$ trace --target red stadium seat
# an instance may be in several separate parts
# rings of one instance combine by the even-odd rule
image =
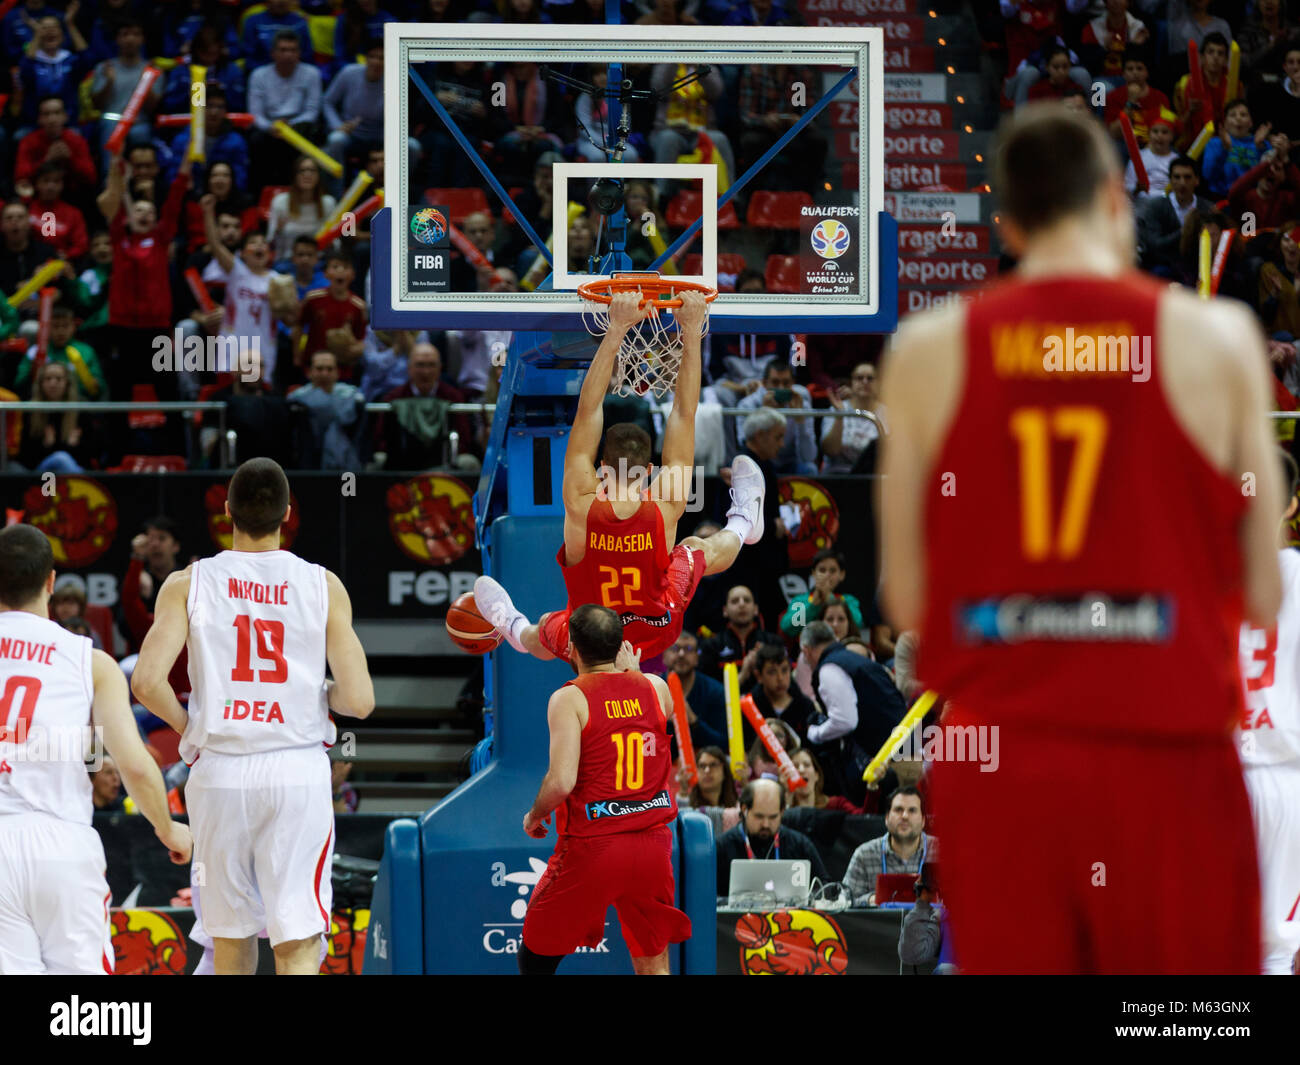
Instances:
[[[502,211],[502,222],[508,224],[515,224],[515,219],[511,210],[507,207],[503,206]],[[516,186],[508,189],[507,191],[511,199],[516,202],[524,190],[522,186]]]
[[[747,214],[747,221],[750,226],[758,228],[787,229],[800,229],[800,209],[806,206],[811,207],[814,202],[806,192],[778,192],[761,190],[755,192],[750,201]]]
[[[766,290],[770,293],[796,293],[800,292],[799,277],[799,257],[794,255],[769,255],[766,261],[765,274]]]
[[[108,606],[88,604],[83,610],[83,617],[87,624],[99,639],[101,648],[115,657],[114,624],[112,611]]]
[[[724,292],[731,292],[735,290],[735,278],[746,268],[743,256],[737,253],[718,253],[717,264],[718,290]],[[702,268],[702,255],[692,254],[683,259],[682,272],[687,275],[698,275]]]
[[[424,201],[430,205],[443,204],[448,208],[453,223],[460,224],[468,215],[480,212],[491,213],[485,192],[480,188],[429,188],[424,191]]]
[[[118,466],[113,467],[107,472],[136,473],[165,472],[182,472],[188,469],[187,460],[181,455],[126,455]]]
[[[128,413],[128,424],[131,429],[147,429],[158,428],[164,425],[166,421],[166,414],[157,410],[138,410]],[[158,402],[158,397],[156,391],[152,385],[133,385],[132,391],[131,402],[141,404]]]
[[[276,194],[288,191],[288,186],[276,186],[268,185],[263,189],[256,209],[258,217],[261,223],[269,222],[269,213],[271,201]]]
[[[685,189],[678,192],[669,203],[665,213],[665,219],[671,228],[682,229],[688,226],[701,216],[702,193],[693,190]],[[740,223],[732,202],[728,201],[719,214],[717,226],[719,230],[739,229]]]

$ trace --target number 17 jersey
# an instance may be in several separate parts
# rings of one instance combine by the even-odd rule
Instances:
[[[192,683],[188,723],[180,744],[181,757],[191,765],[204,749],[226,754],[248,754],[334,742],[335,730],[328,713],[326,686],[326,623],[329,608],[326,570],[283,550],[263,552],[226,551],[193,564],[187,606],[189,618],[189,675]]]

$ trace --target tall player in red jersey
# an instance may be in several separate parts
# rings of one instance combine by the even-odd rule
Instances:
[[[1272,546],[1280,500],[1277,463],[1267,430],[1268,364],[1260,330],[1246,310],[1228,301],[1209,302],[1135,272],[1133,223],[1111,143],[1095,120],[1046,103],[1019,110],[1000,136],[995,168],[1005,241],[1019,258],[1018,272],[974,301],[908,320],[887,366],[885,397],[893,423],[882,483],[885,608],[896,627],[921,631],[919,675],[952,701],[944,724],[996,729],[1001,763],[994,773],[973,762],[941,762],[933,769],[933,792],[958,966],[971,972],[1236,973],[1259,972],[1259,889],[1249,806],[1230,732],[1243,703],[1235,649],[1242,614],[1261,627],[1273,623],[1280,599],[1279,566]],[[1206,842],[1215,850],[1219,896],[1207,910],[1202,890]],[[1005,889],[1006,870],[1017,869],[1018,891]]]
[[[664,680],[617,664],[624,630],[615,611],[587,604],[574,610],[569,621],[570,660],[579,675],[552,695],[549,702],[550,764],[535,801],[523,820],[524,831],[542,839],[552,811],[556,816],[557,846],[526,910],[519,964],[524,975],[552,975],[564,957],[580,946],[595,947],[601,942],[607,908],[614,904],[637,975],[668,975],[667,945],[690,938],[690,918],[673,906],[674,880],[671,862],[671,823],[677,815],[667,725],[672,700]]]
[[[610,325],[585,376],[567,448],[563,481],[564,543],[558,555],[568,594],[568,609],[544,614],[536,626],[517,610],[503,586],[488,576],[477,579],[473,595],[480,611],[517,650],[545,660],[569,657],[568,625],[571,609],[591,602],[619,612],[628,641],[648,660],[676,642],[687,606],[701,578],[730,568],[744,543],[755,543],[763,536],[763,477],[756,463],[743,455],[732,464],[731,507],[725,529],[706,539],[687,537],[675,546],[677,524],[685,510],[694,471],[695,418],[701,386],[701,334],[707,306],[701,294],[687,292],[677,316],[684,341],[673,406],[666,421],[659,479],[650,485],[651,441],[643,429],[625,423],[610,427],[602,445],[603,407],[623,335],[649,312],[638,307],[639,293],[618,293],[610,307]],[[598,474],[596,464],[598,448],[602,464]]]

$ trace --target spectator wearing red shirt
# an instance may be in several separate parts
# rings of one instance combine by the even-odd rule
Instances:
[[[1124,85],[1108,90],[1104,120],[1112,136],[1121,140],[1123,135],[1119,119],[1121,113],[1127,113],[1139,144],[1146,144],[1150,124],[1163,118],[1172,121],[1177,117],[1166,95],[1160,90],[1148,84],[1149,70],[1144,54],[1139,50],[1131,49],[1125,54],[1123,70]]]
[[[121,616],[126,626],[129,644],[133,652],[138,652],[145,636],[153,623],[155,601],[163,583],[171,573],[184,568],[178,561],[180,546],[177,527],[173,521],[164,515],[159,515],[145,523],[145,530],[131,540],[131,559],[121,587]],[[178,696],[190,690],[186,653],[183,648],[169,675],[169,682]]]
[[[335,251],[326,256],[324,272],[329,282],[329,287],[310,291],[303,300],[294,341],[295,365],[302,369],[306,364],[306,354],[324,350],[332,351],[338,360],[340,380],[351,382],[356,375],[356,366],[364,351],[364,341],[368,320],[365,302],[349,289],[355,277],[354,266],[346,253]],[[352,340],[338,334],[331,340],[331,330],[351,328]]]
[[[1256,231],[1275,228],[1300,213],[1300,172],[1285,153],[1273,147],[1262,157],[1260,162],[1238,178],[1231,186],[1228,197],[1231,215],[1235,221],[1242,219],[1248,211],[1255,217],[1253,223]]]
[[[1131,45],[1145,45],[1150,40],[1150,32],[1144,23],[1128,12],[1129,0],[1106,0],[1104,13],[1086,23],[1080,38],[1081,54],[1088,69],[1102,78],[1115,80],[1121,77],[1125,55]]]
[[[1207,122],[1213,120],[1217,127],[1222,123],[1226,101],[1228,50],[1228,43],[1221,33],[1214,32],[1206,35],[1199,53],[1203,79],[1210,106],[1208,113],[1203,103],[1190,97],[1190,75],[1184,75],[1175,86],[1174,101],[1176,111],[1182,124],[1183,136],[1179,146],[1185,148],[1191,144]]]
[[[153,373],[152,366],[155,339],[172,331],[169,249],[176,236],[182,205],[190,183],[189,168],[183,168],[173,182],[160,215],[153,203],[143,199],[132,200],[127,190],[127,166],[119,155],[113,157],[107,185],[96,201],[103,216],[110,220],[110,233],[114,248],[114,261],[109,283],[109,323],[116,338],[108,369],[110,393],[124,398],[131,396],[133,384],[153,383],[161,400],[176,396],[178,379],[176,373]]]
[[[21,139],[18,146],[14,177],[17,191],[22,192],[22,183],[32,181],[38,168],[45,162],[63,162],[67,169],[67,191],[72,196],[88,194],[98,185],[96,169],[86,141],[77,131],[67,129],[68,115],[63,101],[58,95],[45,96],[39,103],[37,114],[38,127]]]
[[[1044,66],[1048,78],[1039,80],[1028,88],[1028,100],[1033,101],[1045,99],[1061,99],[1072,89],[1078,87],[1071,77],[1072,63],[1069,50],[1063,46],[1056,45],[1049,48],[1045,54]]]
[[[35,179],[36,196],[29,201],[29,214],[31,226],[38,236],[56,249],[61,257],[71,261],[81,258],[88,250],[88,233],[82,212],[62,199],[64,181],[61,163],[45,163],[38,169]]]

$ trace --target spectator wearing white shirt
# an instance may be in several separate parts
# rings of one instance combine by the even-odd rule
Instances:
[[[854,416],[824,418],[821,444],[824,455],[822,473],[851,473],[868,448],[880,437],[877,425],[871,418]],[[877,371],[874,363],[864,362],[853,367],[849,385],[841,387],[831,394],[831,404],[837,410],[866,411],[875,414],[883,421],[885,412],[877,400]]]
[[[1147,191],[1137,192],[1136,172],[1131,159],[1126,165],[1124,180],[1125,189],[1137,199],[1164,196],[1169,182],[1171,165],[1177,157],[1173,151],[1173,128],[1169,122],[1163,119],[1151,123],[1148,133],[1148,144],[1139,152],[1148,180]]]
[[[301,45],[296,33],[287,29],[276,32],[272,52],[273,64],[259,67],[250,74],[248,85],[248,103],[254,126],[250,138],[253,183],[255,192],[267,184],[284,184],[298,151],[273,130],[276,121],[282,121],[310,140],[316,141],[321,134],[322,85],[320,73],[313,65],[301,63]]]

